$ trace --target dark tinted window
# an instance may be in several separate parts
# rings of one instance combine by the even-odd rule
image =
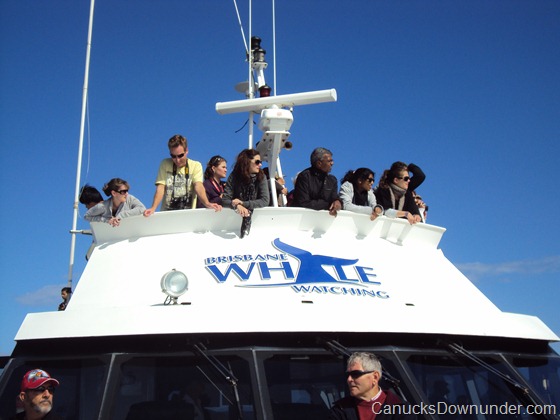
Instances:
[[[231,384],[218,374],[206,360],[193,357],[137,357],[124,362],[119,367],[117,389],[110,418],[116,420],[164,420],[168,419],[225,420],[236,417],[237,403]],[[244,419],[254,419],[254,409],[248,365],[245,361],[236,357],[220,358],[221,363],[230,369],[238,380],[238,392]]]
[[[514,407],[517,415],[508,412],[511,418],[531,419],[535,417],[528,414],[523,406],[528,401],[522,401],[519,392],[511,385],[487,369],[469,360],[458,357],[419,355],[411,355],[405,361],[414,374],[419,385],[440,418],[482,419],[499,419],[504,418],[504,410]],[[484,362],[498,370],[504,371],[508,368],[499,361],[489,358],[483,358]]]
[[[520,357],[518,358],[513,358],[512,363],[520,372],[530,385],[533,390],[539,395],[545,404],[550,404],[556,406],[556,414],[560,414],[560,357],[548,358],[534,358]]]
[[[86,360],[44,361],[41,360],[29,361],[18,365],[11,373],[0,400],[0,412],[3,418],[8,418],[16,413],[16,398],[20,391],[21,380],[27,371],[38,368],[45,370],[54,378],[61,382],[54,395],[52,412],[66,419],[90,420],[97,419],[105,382],[106,370],[106,364],[99,360]]]

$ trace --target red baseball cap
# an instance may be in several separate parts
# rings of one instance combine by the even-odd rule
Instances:
[[[35,389],[39,387],[48,382],[52,382],[55,386],[59,386],[59,381],[51,377],[46,371],[39,369],[35,369],[27,372],[24,376],[21,385],[21,392],[30,389]]]

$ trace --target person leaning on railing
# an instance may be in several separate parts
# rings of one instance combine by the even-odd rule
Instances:
[[[346,173],[341,182],[340,196],[344,210],[370,215],[370,219],[373,221],[379,216],[383,214],[383,207],[377,204],[375,196],[372,190],[372,187],[375,180],[375,174],[371,169],[362,167],[353,171],[351,170]]]
[[[378,203],[385,209],[385,216],[395,218],[395,217],[406,218],[411,225],[422,221],[421,214],[412,194],[412,192],[422,184],[425,179],[425,175],[421,169],[416,165],[412,163],[408,165],[402,162],[397,161],[392,164],[390,169],[385,170],[375,191],[375,195]],[[412,172],[412,177],[408,174]]]

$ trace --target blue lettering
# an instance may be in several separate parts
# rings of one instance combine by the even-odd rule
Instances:
[[[284,274],[284,278],[289,279],[294,279],[294,275],[291,266],[288,262],[282,262],[280,267],[269,267],[266,262],[259,262],[259,267],[261,274],[262,280],[267,280],[271,279],[271,271],[282,271]]]
[[[378,291],[377,294],[378,297],[384,299],[390,298],[390,296],[386,293],[388,292],[382,291]]]
[[[334,265],[334,267],[335,269],[339,279],[343,281],[349,281],[358,282],[358,279],[350,279],[346,277],[346,274],[343,269],[341,265]]]
[[[255,263],[253,262],[249,264],[249,266],[246,272],[236,264],[230,264],[227,268],[225,274],[221,272],[219,268],[215,265],[211,265],[206,267],[220,283],[223,283],[229,276],[233,271],[237,275],[240,280],[244,281],[248,280],[254,267]]]
[[[292,289],[298,293],[302,293],[301,292],[305,293],[309,293],[310,289],[310,287],[308,286],[299,286],[296,285],[292,286]]]
[[[368,276],[374,277],[378,276],[377,275],[373,273],[367,273],[366,270],[373,270],[373,268],[357,266],[355,266],[355,268],[359,276],[361,281],[364,283],[375,284],[379,285],[382,283],[381,282],[369,280]]]

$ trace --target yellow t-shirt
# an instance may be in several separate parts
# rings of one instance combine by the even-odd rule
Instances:
[[[161,206],[162,211],[174,209],[171,203],[173,199],[186,199],[187,205],[185,208],[195,208],[197,197],[193,187],[196,182],[203,182],[203,172],[201,163],[187,158],[187,166],[178,168],[175,175],[173,173],[173,162],[171,158],[166,158],[161,162],[155,184],[165,186],[165,191]]]

